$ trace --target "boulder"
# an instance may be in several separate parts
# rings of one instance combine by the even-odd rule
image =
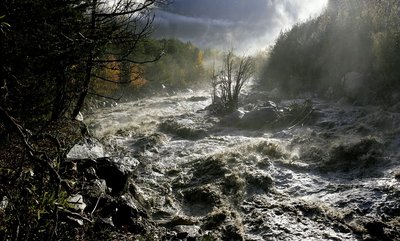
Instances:
[[[248,128],[255,129],[260,128],[274,121],[279,117],[275,107],[262,107],[255,110],[245,113],[243,117],[240,122],[240,126],[244,128]]]
[[[105,156],[105,153],[103,145],[97,140],[95,139],[89,138],[82,141],[77,144],[71,149],[67,155],[67,159],[95,159],[100,158]]]
[[[103,179],[94,179],[90,181],[85,184],[84,189],[86,193],[86,195],[92,198],[96,198],[95,199],[99,197],[107,192],[107,188],[106,181]]]
[[[174,227],[174,231],[176,231],[178,240],[179,239],[191,239],[196,240],[196,238],[200,236],[201,232],[201,230],[199,226],[180,225]]]
[[[129,179],[135,169],[139,163],[135,158],[129,158],[115,159],[104,157],[106,158],[100,158],[96,160],[97,164],[96,166],[96,170],[98,177],[105,180],[108,187],[112,189],[111,194],[114,195],[118,195],[122,193],[127,190]]]
[[[231,125],[235,125],[239,123],[242,118],[245,114],[246,113],[240,110],[237,110],[229,114],[224,116],[220,121],[221,124],[231,126]]]
[[[126,228],[130,232],[136,234],[142,234],[146,233],[147,225],[146,220],[148,216],[144,210],[140,209],[137,205],[136,200],[132,196],[128,195],[123,195],[115,204],[116,206],[115,211],[112,216],[112,221],[116,228]]]

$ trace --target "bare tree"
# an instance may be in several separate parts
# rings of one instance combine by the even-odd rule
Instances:
[[[163,4],[167,4],[169,0],[116,0],[112,1],[106,0],[91,0],[90,5],[88,29],[86,38],[87,50],[87,58],[85,64],[85,72],[82,90],[77,101],[72,114],[73,117],[77,116],[83,105],[85,99],[89,92],[90,82],[95,78],[101,81],[116,82],[93,74],[95,68],[107,68],[107,63],[114,62],[118,62],[128,64],[141,64],[155,61],[161,57],[161,50],[159,56],[149,59],[135,59],[133,54],[137,47],[139,42],[149,36],[154,18],[153,10],[158,5]]]
[[[253,61],[251,57],[247,56],[238,57],[234,55],[233,50],[229,50],[225,55],[221,72],[217,75],[213,75],[212,81],[213,89],[213,104],[217,105],[221,105],[222,111],[227,112],[235,111],[238,107],[239,101],[239,96],[243,86],[246,82],[250,80],[253,75],[254,71],[254,65]]]

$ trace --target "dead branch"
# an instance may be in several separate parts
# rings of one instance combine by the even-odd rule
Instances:
[[[19,136],[23,142],[28,152],[28,154],[34,163],[38,163],[47,170],[49,171],[51,177],[68,192],[72,191],[67,183],[61,178],[59,174],[54,168],[51,164],[51,160],[50,160],[45,153],[35,150],[29,142],[29,137],[32,135],[27,131],[19,124],[17,122],[14,118],[7,113],[7,111],[0,107],[0,118],[8,128],[17,132]]]

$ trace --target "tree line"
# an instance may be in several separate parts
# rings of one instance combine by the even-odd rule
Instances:
[[[186,43],[176,39],[158,39],[146,38],[138,44],[136,53],[132,53],[136,59],[144,60],[153,58],[161,54],[163,55],[155,61],[144,64],[124,63],[113,61],[116,57],[110,57],[110,61],[107,68],[97,72],[91,87],[94,92],[98,95],[115,98],[123,97],[126,100],[143,96],[143,94],[150,95],[155,92],[164,91],[173,91],[201,85],[205,84],[208,76],[209,68],[205,62],[205,58],[209,59],[214,57],[209,50],[202,50],[195,46],[189,42]]]
[[[394,0],[380,1],[352,0],[348,1],[340,0],[330,0],[326,11],[316,18],[295,25],[288,31],[282,32],[269,52],[269,58],[262,71],[260,78],[260,84],[269,89],[278,88],[283,94],[294,95],[308,91],[324,94],[328,91],[340,96],[343,91],[343,80],[347,73],[356,72],[365,76],[368,93],[371,102],[382,103],[393,103],[398,100],[400,69],[400,3]]]

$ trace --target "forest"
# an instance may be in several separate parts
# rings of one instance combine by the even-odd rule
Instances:
[[[217,5],[211,1],[183,0],[1,0],[0,5],[0,241],[49,240],[243,241],[268,240],[400,240],[400,54],[400,1],[328,0],[318,14],[300,18],[313,3],[300,0],[253,0],[245,3],[241,0],[222,0]],[[243,9],[255,9],[249,16],[249,23],[243,15]],[[259,41],[264,41],[258,51],[250,52]],[[273,40],[269,37],[279,27]],[[227,12],[223,4],[231,4]]]
[[[206,79],[211,67],[204,64],[204,58],[211,59],[216,57],[217,53],[212,54],[210,50],[202,50],[190,43],[184,43],[176,39],[166,39],[158,40],[147,38],[138,44],[135,54],[135,58],[144,60],[161,54],[160,59],[151,63],[141,64],[133,64],[124,70],[123,63],[113,62],[108,63],[110,68],[100,70],[98,78],[95,78],[92,84],[92,88],[95,93],[105,97],[121,97],[125,100],[144,96],[162,92],[171,93],[174,91],[183,90],[189,88],[198,87],[207,85]]]
[[[399,101],[399,73],[400,60],[399,56],[400,48],[400,5],[398,1],[330,1],[326,11],[318,17],[295,25],[288,31],[282,32],[269,52],[269,58],[261,74],[260,81],[262,85],[269,89],[278,88],[288,95],[295,95],[303,92],[315,92],[322,96],[348,96],[364,104],[370,103],[379,104],[393,104]],[[362,82],[356,91],[345,91],[344,84],[344,78],[351,73],[357,73]]]

